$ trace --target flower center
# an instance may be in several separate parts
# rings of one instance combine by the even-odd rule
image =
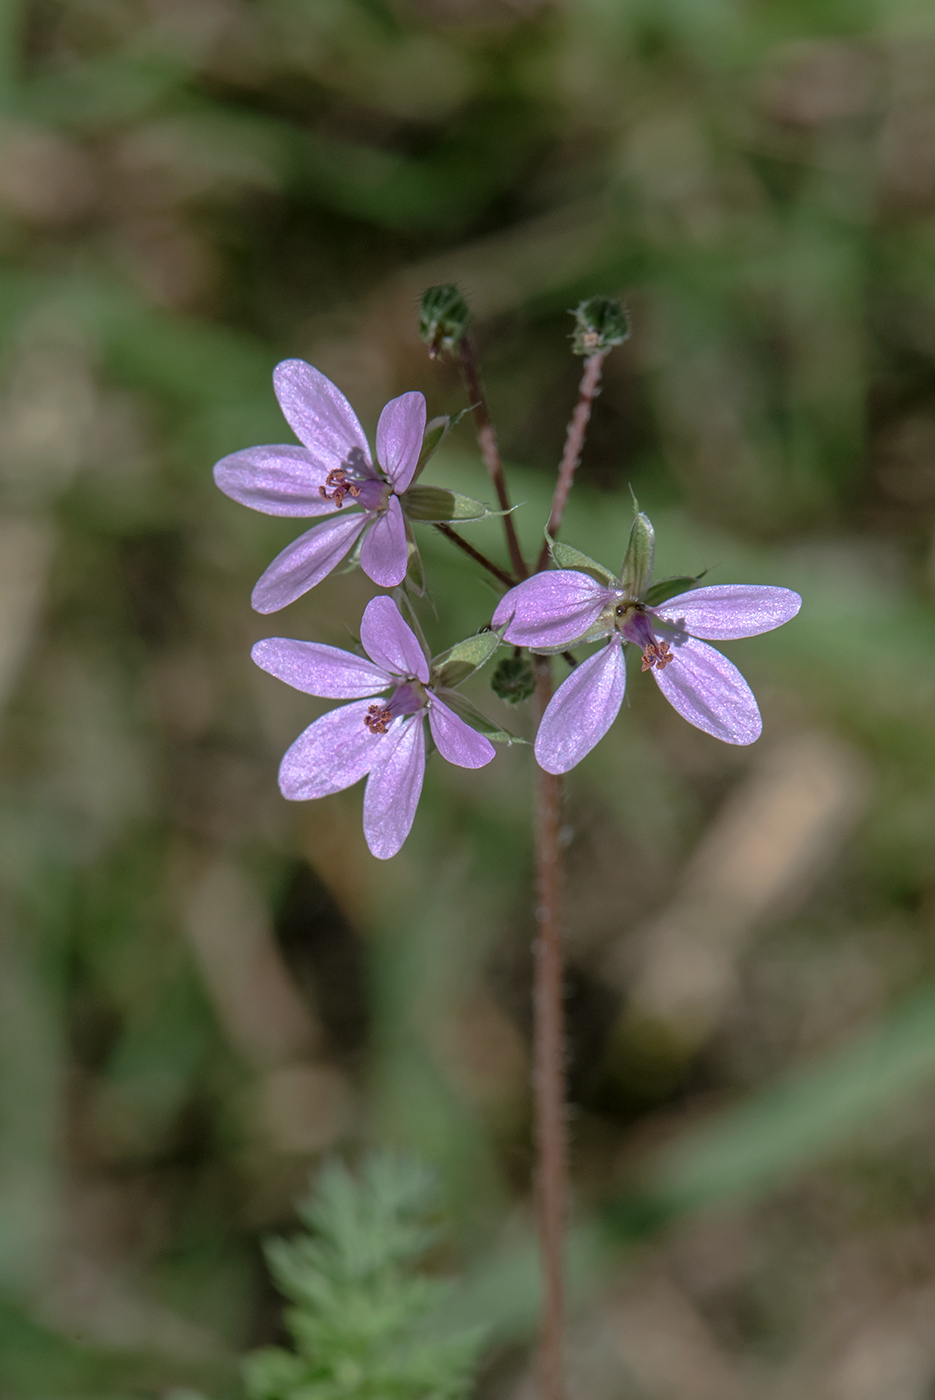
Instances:
[[[665,666],[676,659],[671,650],[668,642],[656,640],[649,617],[641,604],[630,601],[623,601],[615,607],[616,628],[626,640],[634,643],[642,649],[642,671],[657,669],[664,670]]]
[[[338,510],[342,507],[345,497],[349,495],[355,500],[360,494],[360,487],[348,480],[346,471],[342,468],[331,469],[326,478],[326,485],[319,487],[319,494],[324,499],[334,501]],[[329,493],[328,487],[332,488]]]
[[[377,702],[370,706],[363,720],[365,726],[373,735],[382,735],[386,733],[393,720],[402,715],[413,714],[426,708],[429,698],[425,687],[418,681],[412,679],[397,686],[389,700]]]

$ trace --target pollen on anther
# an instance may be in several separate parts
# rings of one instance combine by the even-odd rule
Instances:
[[[643,651],[641,668],[643,672],[656,668],[663,671],[665,666],[675,660],[668,643],[664,641],[649,643]]]
[[[372,734],[379,735],[385,734],[393,716],[389,708],[375,703],[369,707],[367,713],[364,717],[364,724]]]
[[[326,478],[326,484],[319,487],[319,495],[326,500],[333,500],[338,510],[342,507],[344,498],[348,495],[355,499],[360,496],[360,488],[348,480],[346,473],[341,467],[330,470]],[[329,493],[328,487],[333,488]]]

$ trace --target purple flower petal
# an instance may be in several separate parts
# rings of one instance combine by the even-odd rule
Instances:
[[[662,670],[654,669],[652,674],[666,698],[689,723],[725,742],[744,746],[755,741],[761,733],[762,722],[755,698],[741,673],[718,651],[702,642],[689,637],[683,644],[673,647],[674,660]]]
[[[626,666],[619,636],[614,636],[604,647],[574,669],[554,694],[545,711],[535,740],[535,756],[540,766],[548,772],[556,774],[567,772],[577,764],[604,736],[618,714],[625,692]]]
[[[308,517],[330,513],[336,509],[334,500],[322,498],[318,488],[325,485],[328,468],[321,465],[306,448],[287,445],[271,445],[246,449],[223,458],[214,467],[214,481],[226,495],[250,508],[266,514],[296,517]]]
[[[397,496],[391,495],[386,510],[378,515],[364,540],[361,551],[361,566],[366,574],[375,582],[384,587],[392,587],[402,582],[405,577],[408,565],[408,553],[404,515]]]
[[[262,669],[300,691],[314,696],[346,699],[372,695],[385,689],[394,680],[382,668],[347,651],[323,644],[276,637],[259,641],[252,649],[251,658]]]
[[[367,522],[365,514],[342,514],[314,527],[300,536],[282,551],[266,570],[254,588],[251,601],[254,609],[263,614],[278,611],[302,595],[333,570],[348,552]]]
[[[398,493],[402,493],[408,488],[418,463],[426,424],[426,409],[425,398],[421,393],[413,391],[404,394],[386,404],[379,419],[376,436],[377,460]]]
[[[486,737],[476,731],[435,696],[429,709],[429,721],[431,732],[438,750],[447,761],[461,767],[475,769],[487,765],[495,756],[495,748]]]
[[[504,635],[508,642],[533,648],[566,646],[578,639],[596,622],[604,608],[616,598],[616,594],[589,576],[576,570],[549,570],[537,574],[511,589],[500,602],[493,616],[493,628],[498,629],[510,620]]]
[[[366,840],[373,855],[380,859],[389,859],[398,852],[411,830],[422,788],[425,764],[425,748],[423,716],[419,713],[396,724],[384,735],[378,737],[381,748],[373,763],[365,792],[363,808],[363,827]]]
[[[356,415],[345,397],[331,381],[314,367],[299,359],[291,359],[278,364],[273,375],[274,388],[282,411],[290,426],[304,445],[314,451],[319,464],[329,470],[343,466],[370,466],[370,456],[368,444]]]
[[[791,590],[773,586],[741,585],[726,585],[700,588],[674,597],[654,610],[658,617],[682,626],[691,635],[712,640],[738,638],[757,635],[778,627],[796,615],[801,605],[801,597]]]
[[[372,734],[363,721],[369,710],[368,702],[360,701],[331,711],[308,727],[294,742],[283,757],[279,772],[279,787],[288,800],[309,800],[328,795],[353,785],[368,772],[377,753],[381,736]]]
[[[425,684],[429,678],[428,663],[416,635],[403,619],[395,602],[387,596],[379,596],[368,603],[361,621],[361,640],[366,651],[375,664],[393,676],[414,677]]]

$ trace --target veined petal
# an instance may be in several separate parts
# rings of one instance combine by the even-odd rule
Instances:
[[[381,413],[376,434],[377,460],[398,493],[402,493],[407,489],[413,477],[420,456],[426,424],[426,405],[424,395],[413,390],[388,402]]]
[[[553,647],[567,645],[577,640],[597,621],[601,613],[616,598],[617,594],[588,575],[576,570],[548,570],[537,574],[511,589],[500,602],[493,616],[493,628],[497,629],[509,623],[504,634],[505,640],[516,645]]]
[[[274,371],[273,380],[276,395],[285,418],[302,443],[316,454],[316,458],[326,471],[341,467],[370,466],[369,446],[357,417],[346,398],[334,384],[316,368],[299,359],[292,359],[280,363]]]
[[[490,762],[495,756],[495,748],[486,737],[476,731],[437,698],[433,696],[429,710],[429,724],[436,746],[443,757],[452,764],[466,768],[480,768]]]
[[[374,664],[395,677],[414,677],[423,683],[429,680],[429,666],[416,635],[403,619],[395,602],[384,595],[373,599],[368,603],[361,621],[361,642]]]
[[[365,792],[363,808],[363,827],[366,840],[373,855],[381,859],[389,859],[398,852],[411,830],[423,784],[425,761],[425,748],[423,716],[421,712],[393,725],[385,735],[377,736],[382,747],[373,762]]]
[[[656,616],[697,637],[714,640],[738,638],[756,635],[774,629],[794,617],[800,609],[801,597],[793,591],[782,587],[749,585],[706,586],[674,597],[654,609]]]
[[[266,614],[280,610],[302,595],[332,571],[348,552],[367,522],[366,514],[341,515],[316,526],[299,537],[282,551],[266,570],[253,590],[252,605],[256,611]]]
[[[328,467],[318,462],[314,453],[303,447],[286,445],[269,445],[247,449],[228,455],[214,466],[214,479],[218,487],[230,498],[264,514],[295,517],[308,517],[330,513],[336,509],[335,502],[320,495],[319,487],[325,485]]]
[[[625,693],[626,666],[619,636],[614,636],[604,647],[574,669],[554,694],[545,711],[535,740],[535,754],[540,767],[554,774],[567,772],[577,764],[604,736],[618,714]]]
[[[368,772],[376,755],[381,736],[372,734],[363,722],[370,706],[362,701],[335,709],[313,723],[295,740],[282,759],[279,772],[279,787],[288,800],[308,800],[325,796],[351,786]]]
[[[652,674],[666,698],[689,723],[725,742],[745,746],[755,741],[761,733],[762,722],[755,698],[742,675],[732,663],[715,649],[692,637],[673,647],[674,660],[662,670],[653,669]]]
[[[361,566],[366,574],[375,582],[384,587],[392,587],[401,583],[405,577],[408,565],[408,550],[404,516],[398,498],[391,494],[386,510],[377,515],[363,542],[361,553]]]
[[[260,668],[298,690],[314,696],[347,699],[373,695],[387,688],[396,679],[372,662],[339,648],[312,642],[275,637],[262,640],[253,647],[251,654],[253,660]]]

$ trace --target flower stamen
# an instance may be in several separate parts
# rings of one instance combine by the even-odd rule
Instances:
[[[666,665],[674,661],[675,657],[671,652],[668,642],[657,642],[653,641],[646,646],[643,651],[641,669],[644,672],[655,667],[662,671]]]
[[[342,468],[331,469],[326,478],[326,485],[319,487],[319,493],[322,498],[328,500],[333,500],[338,510],[342,507],[345,497],[349,495],[355,500],[360,494],[360,488],[348,480],[346,471]],[[327,488],[332,487],[331,493]]]
[[[393,717],[389,707],[374,704],[369,707],[364,719],[364,724],[372,734],[377,735],[385,734]]]

